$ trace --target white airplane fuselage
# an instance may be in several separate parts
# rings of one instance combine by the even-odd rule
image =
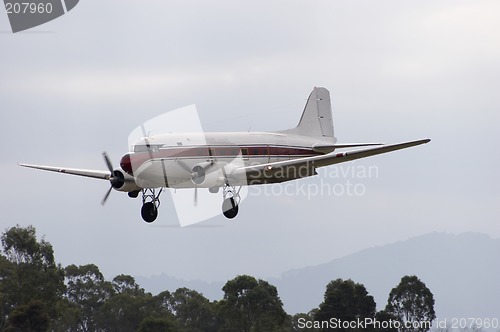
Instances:
[[[187,168],[191,169],[197,165],[207,165],[207,173],[213,175],[208,179],[197,185],[201,188],[220,187],[224,185],[225,178],[221,168],[223,164],[227,176],[231,178],[233,168],[264,164],[320,155],[333,151],[334,148],[318,150],[313,147],[326,144],[333,145],[332,139],[324,140],[276,132],[214,132],[212,133],[171,133],[157,135],[141,139],[131,147],[131,152],[122,157],[120,165],[129,175],[134,177],[137,185],[142,188],[149,187],[193,188],[193,184]],[[282,182],[306,176],[302,174],[298,176],[271,178],[255,178],[240,177],[236,179],[232,178],[232,185],[251,185]],[[212,167],[208,167],[209,163],[218,163]]]

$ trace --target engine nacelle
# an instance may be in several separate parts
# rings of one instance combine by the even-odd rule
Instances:
[[[217,165],[213,165],[210,163],[201,163],[192,167],[191,180],[196,186],[205,188],[218,187],[223,185],[224,181],[221,169]]]
[[[135,178],[121,170],[122,169],[115,169],[112,176],[110,180],[112,186],[115,190],[125,192],[140,191],[142,188],[136,185]]]
[[[241,163],[229,163],[231,164],[227,164],[224,168],[229,184],[233,186],[240,186],[247,185],[248,183],[247,177],[245,171],[240,172],[236,172],[236,170],[242,167],[244,165]]]
[[[224,186],[228,181],[230,186],[236,186],[247,185],[247,180],[246,173],[235,174],[235,170],[241,167],[239,164],[227,164],[223,166],[219,164],[212,164],[208,162],[206,163],[201,163],[196,165],[192,168],[191,179],[192,183],[198,187],[209,188],[216,188]],[[220,167],[224,167],[224,172]]]

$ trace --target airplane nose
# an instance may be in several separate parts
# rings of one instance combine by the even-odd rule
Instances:
[[[123,156],[120,161],[120,165],[123,170],[130,175],[133,176],[133,172],[130,154],[127,154]]]

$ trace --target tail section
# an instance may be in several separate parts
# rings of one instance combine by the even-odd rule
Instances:
[[[330,95],[329,91],[325,88],[315,87],[309,97],[298,125],[292,129],[281,131],[281,133],[310,137],[334,143],[335,142]]]

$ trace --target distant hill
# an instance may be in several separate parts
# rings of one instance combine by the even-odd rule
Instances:
[[[179,288],[185,287],[201,293],[207,298],[213,301],[223,299],[223,293],[222,288],[227,281],[213,282],[207,282],[199,280],[185,280],[172,277],[166,274],[157,275],[149,277],[139,276],[135,277],[137,284],[148,292],[150,292],[155,295],[166,290],[172,292]]]
[[[366,286],[369,293],[374,296],[378,309],[382,309],[386,303],[390,290],[398,284],[403,275],[417,275],[433,293],[436,301],[436,309],[438,317],[470,317],[491,318],[500,316],[500,239],[494,239],[482,234],[470,233],[455,235],[440,233],[432,233],[404,241],[379,247],[372,248],[317,266],[294,270],[283,274],[281,278],[268,280],[279,289],[278,291],[288,313],[306,312],[322,302],[326,284],[331,280],[338,278],[351,279]]]
[[[431,233],[403,241],[383,246],[371,248],[320,265],[297,269],[284,273],[281,277],[267,280],[276,287],[288,313],[307,312],[322,303],[325,287],[328,282],[337,278],[349,279],[365,285],[369,293],[374,296],[378,310],[385,306],[390,290],[398,284],[403,275],[417,275],[433,292],[436,302],[436,310],[438,318],[450,317],[463,318],[471,317],[488,318],[500,318],[500,239],[493,239],[484,234],[470,233],[456,235],[441,233]],[[212,300],[221,299],[223,294],[221,288],[225,282],[206,283],[202,281],[184,281],[164,275],[150,278],[138,277],[137,282],[147,290],[154,293],[167,289],[174,290],[179,287],[186,287],[197,290]]]

